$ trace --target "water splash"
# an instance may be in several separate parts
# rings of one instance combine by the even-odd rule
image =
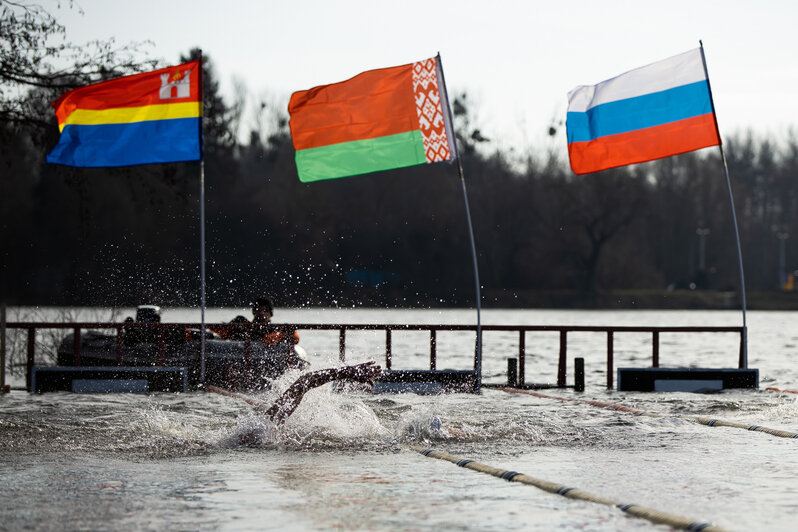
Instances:
[[[439,416],[435,414],[431,408],[422,406],[423,407],[412,409],[404,413],[401,418],[394,431],[399,442],[426,442],[444,440],[454,436],[450,429],[444,429],[442,420]]]

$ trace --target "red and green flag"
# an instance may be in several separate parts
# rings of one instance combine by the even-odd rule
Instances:
[[[317,87],[292,94],[289,104],[291,134],[296,152],[296,161],[299,178],[303,183],[357,175],[398,168],[454,159],[456,154],[448,103],[439,56],[406,65],[364,72],[346,81]]]

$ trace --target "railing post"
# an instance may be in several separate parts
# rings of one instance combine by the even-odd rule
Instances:
[[[614,371],[614,331],[610,330],[607,333],[607,389],[613,389]]]
[[[80,328],[75,327],[77,328],[73,328],[73,366],[81,366],[81,332]]]
[[[392,330],[388,327],[386,330],[386,369],[389,370],[391,369],[392,359]]]
[[[656,368],[659,367],[659,331],[654,330],[656,331],[652,331],[652,367]]]
[[[738,365],[739,369],[745,369],[746,367],[745,336],[745,328],[740,329],[740,342],[739,357],[739,361]]]
[[[244,354],[244,378],[245,386],[252,386],[253,382],[251,367],[251,334],[246,334],[244,341]],[[207,372],[207,365],[206,370]],[[207,350],[207,344],[206,347]]]
[[[244,357],[248,362],[251,356],[251,347],[252,343],[251,336],[248,331],[247,334],[244,339]]]
[[[35,342],[36,330],[33,326],[28,329],[27,355],[26,376],[26,387],[28,391],[32,391],[31,386],[32,368],[35,364]]]
[[[295,348],[294,350],[296,335],[296,330],[290,326],[286,326],[283,332],[286,340],[286,353],[285,353],[289,360],[295,358]]]
[[[479,371],[480,375],[477,375],[477,383],[481,383],[481,354],[482,347],[481,342],[480,329],[475,327],[476,335],[475,339],[474,360],[474,368],[475,372]],[[477,385],[477,390],[479,387]]]
[[[205,364],[204,366],[203,362],[203,351],[201,338],[197,343],[197,352],[195,365],[193,370],[198,378],[198,389],[202,390],[205,383],[200,381],[203,376],[206,376],[207,380]],[[247,337],[250,337],[251,328],[245,329]],[[206,332],[200,328],[200,334],[204,334]]]
[[[158,323],[157,330],[158,335],[157,338],[157,354],[158,366],[165,366],[165,343],[164,326]]]
[[[436,329],[430,329],[430,370],[436,370]]]
[[[339,359],[341,363],[345,363],[345,341],[346,329],[342,327],[339,332]]]
[[[520,388],[523,388],[525,383],[525,330],[521,329],[519,332],[519,342],[518,365],[518,384]]]
[[[509,357],[507,360],[507,386],[513,388],[518,387],[518,367],[516,358]]]
[[[562,388],[566,387],[567,365],[567,330],[560,330],[560,347],[558,368],[557,387]]]
[[[574,387],[574,391],[579,392],[583,392],[585,388],[584,358],[580,357],[574,359],[575,368],[574,369],[575,376]]]
[[[116,360],[118,366],[123,366],[123,326],[116,327],[117,332],[116,351]]]

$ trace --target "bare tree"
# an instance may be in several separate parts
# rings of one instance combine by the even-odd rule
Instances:
[[[44,119],[31,106],[29,90],[33,88],[46,89],[50,94],[62,92],[78,86],[155,67],[157,60],[141,58],[139,50],[144,43],[134,43],[118,46],[113,39],[106,41],[95,40],[79,45],[66,41],[66,28],[49,12],[40,5],[22,1],[11,1],[5,0],[0,3],[0,121],[7,123],[21,121],[27,123]]]

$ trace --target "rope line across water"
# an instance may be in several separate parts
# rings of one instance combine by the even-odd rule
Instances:
[[[670,417],[667,415],[650,413],[635,409],[619,404],[599,401],[555,396],[527,390],[503,387],[496,389],[509,393],[514,393],[530,395],[541,398],[560,400],[560,401],[579,402],[602,408],[609,408],[639,416],[653,417],[657,418]],[[751,425],[731,422],[702,416],[680,415],[673,415],[672,417],[693,421],[711,427],[717,427],[721,426],[745,429],[749,431],[760,432],[766,433],[774,436],[793,439],[798,439],[798,433],[765,427],[758,425]]]
[[[666,525],[674,528],[691,531],[721,532],[726,529],[705,522],[687,518],[634,504],[625,504],[575,488],[536,478],[514,471],[504,470],[452,455],[443,451],[414,446],[408,448],[425,456],[448,461],[458,466],[494,476],[512,482],[517,482],[533,486],[553,494],[557,494],[568,498],[616,507],[627,514],[648,520],[654,523]]]
[[[767,391],[772,391],[781,393],[785,393],[798,394],[798,390],[780,389],[776,387],[768,387],[764,389]]]

